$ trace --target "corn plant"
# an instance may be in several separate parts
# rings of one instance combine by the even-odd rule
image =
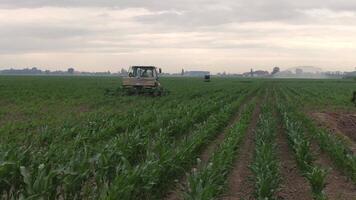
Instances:
[[[280,181],[279,168],[279,163],[276,157],[275,149],[275,145],[274,141],[276,136],[276,123],[272,116],[272,110],[265,106],[262,110],[257,127],[256,132],[254,162],[252,164],[251,169],[254,175],[255,185],[255,194],[257,199],[276,199],[275,195],[278,190],[279,185]]]
[[[213,88],[213,93],[208,93],[212,88],[207,88],[203,90],[185,90],[179,95],[163,98],[158,101],[143,97],[143,98],[128,97],[118,102],[111,97],[100,103],[108,106],[107,112],[102,111],[88,114],[78,121],[68,122],[61,122],[60,126],[54,128],[46,125],[36,130],[36,134],[22,134],[16,138],[7,133],[1,134],[1,145],[7,142],[13,146],[0,148],[0,194],[10,198],[19,198],[19,194],[26,199],[32,196],[43,198],[48,197],[48,191],[53,189],[55,195],[59,198],[71,199],[80,198],[99,198],[100,191],[109,191],[114,182],[121,177],[125,178],[128,170],[139,169],[144,169],[142,174],[146,173],[146,167],[151,166],[143,164],[162,159],[170,163],[156,173],[162,173],[162,178],[159,174],[152,175],[164,180],[163,174],[172,174],[177,175],[183,173],[183,166],[188,166],[192,161],[187,161],[189,156],[195,154],[208,139],[207,134],[191,143],[192,147],[187,150],[191,154],[176,154],[183,149],[189,145],[187,140],[193,139],[189,136],[198,132],[213,135],[227,120],[240,101],[256,89],[251,88],[249,92],[245,86],[229,91]],[[112,112],[113,108],[121,106],[125,101],[128,106],[133,102],[135,106],[131,108],[130,112],[118,113]],[[34,184],[35,180],[42,180],[42,177],[50,177],[45,185],[36,187],[44,189],[33,189],[27,185]],[[176,170],[174,161],[166,155],[182,161]],[[25,183],[23,174],[29,174],[31,178],[30,182]],[[149,193],[156,193],[153,188],[146,187]],[[46,167],[39,172],[38,167],[43,163]],[[155,162],[152,166],[160,166],[163,163]],[[155,182],[144,177],[144,182]],[[21,167],[23,167],[22,172],[29,172],[21,174]],[[222,109],[224,114],[220,116]],[[172,172],[166,170],[168,167]],[[18,144],[22,145],[19,149]],[[150,105],[149,107],[141,105]]]
[[[316,129],[311,129],[311,133],[312,132],[314,137],[318,142],[321,149],[322,150],[328,153],[328,154],[332,159],[336,166],[342,170],[346,174],[355,182],[356,182],[356,157],[340,138],[338,138],[332,134],[328,133],[327,132],[323,130],[317,129],[313,126],[310,126]]]
[[[197,169],[194,169],[188,177],[188,182],[187,187],[183,195],[185,199],[190,200],[196,200],[213,199],[223,192],[226,184],[227,177],[231,169],[231,165],[234,159],[239,148],[239,144],[240,144],[244,137],[249,123],[250,123],[255,102],[256,101],[250,102],[246,109],[242,113],[239,120],[232,128],[227,134],[223,142],[212,156],[206,166],[202,166]]]
[[[299,121],[300,125],[299,124],[300,129],[304,128],[309,134],[307,135],[309,136],[317,141],[321,150],[326,152],[331,158],[337,167],[340,169],[356,183],[356,156],[352,152],[346,143],[340,138],[326,130],[318,127],[304,114],[297,112],[293,112],[293,116],[295,121]],[[290,105],[292,100],[294,102],[296,101],[291,99],[286,94],[286,104]],[[291,110],[296,109],[292,107]]]
[[[168,145],[158,154],[152,153],[148,157],[147,161],[135,167],[132,167],[122,171],[122,173],[117,175],[107,190],[105,190],[105,194],[101,194],[102,198],[107,199],[147,199],[158,198],[163,195],[161,191],[168,188],[168,183],[179,175],[183,173],[186,168],[192,164],[196,155],[202,146],[208,142],[223,126],[232,114],[234,110],[240,106],[241,102],[237,101],[232,105],[227,105],[221,108],[220,112],[215,115],[210,116],[208,120],[203,124],[193,133],[183,140],[175,149]]]
[[[313,167],[311,167],[309,171],[308,169],[305,174],[306,179],[307,178],[311,185],[312,189],[312,193],[314,194],[314,198],[317,200],[322,200],[326,199],[326,197],[323,191],[326,185],[326,184],[325,180],[327,175],[327,171],[317,166]]]
[[[301,170],[304,176],[309,182],[311,186],[314,199],[321,200],[327,199],[323,191],[326,185],[326,181],[327,171],[318,166],[314,165],[313,161],[314,161],[313,155],[311,154],[310,147],[310,142],[306,136],[301,124],[295,117],[293,119],[293,111],[290,106],[288,110],[285,105],[279,103],[278,107],[284,126],[286,130],[290,146],[292,147],[299,169]]]

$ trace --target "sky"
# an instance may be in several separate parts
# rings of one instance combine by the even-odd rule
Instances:
[[[293,66],[312,66],[319,67],[326,71],[331,70],[350,71],[356,68],[356,0],[248,0],[100,0],[0,0],[0,69],[10,68],[36,67],[53,70],[59,69],[64,70],[71,66],[80,71],[108,71],[115,72],[133,65],[154,65],[160,67],[166,72],[179,72],[183,67],[186,71],[193,70],[208,70],[214,73],[220,72],[239,73],[247,71],[251,68],[271,71],[274,66],[279,66],[282,70]]]

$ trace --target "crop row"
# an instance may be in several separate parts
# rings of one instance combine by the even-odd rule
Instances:
[[[256,199],[278,199],[275,197],[278,189],[281,178],[279,172],[279,161],[277,160],[276,151],[275,141],[276,135],[276,121],[273,117],[273,110],[271,104],[266,104],[260,109],[262,110],[259,119],[256,129],[255,150],[254,157],[254,161],[252,164],[251,169],[254,175],[255,187],[255,191]]]
[[[297,163],[297,164],[303,175],[309,182],[311,187],[314,198],[319,200],[326,199],[326,197],[323,191],[326,185],[326,181],[327,171],[318,166],[313,163],[314,159],[310,147],[310,143],[308,138],[305,133],[300,121],[294,117],[294,110],[285,102],[279,102],[278,107],[279,112],[282,118],[283,123],[287,133],[289,143],[293,150]]]
[[[295,117],[297,121],[298,119],[302,125],[303,123],[304,130],[308,132],[310,137],[316,141],[317,141],[321,150],[326,152],[331,158],[337,167],[341,170],[355,182],[356,182],[356,156],[353,154],[348,145],[342,138],[338,137],[334,134],[330,133],[328,130],[321,128],[317,127],[313,121],[301,113],[295,112]],[[287,93],[285,99],[290,102],[291,100]]]
[[[168,127],[174,118],[188,115],[201,120],[204,115],[200,115],[200,111],[205,108],[206,109],[205,103],[214,108],[214,105],[220,102],[224,95],[224,100],[228,101],[235,95],[226,95],[223,91],[212,94],[210,94],[208,100],[207,98],[199,95],[188,101],[184,99],[173,100],[162,104],[157,105],[153,102],[151,106],[137,106],[129,112],[117,114],[118,113],[104,114],[96,112],[86,118],[82,121],[76,121],[69,123],[65,122],[59,129],[49,129],[46,127],[37,130],[36,134],[19,134],[14,138],[14,134],[10,138],[18,140],[15,142],[23,142],[19,139],[22,137],[25,142],[31,142],[40,148],[46,148],[49,144],[56,143],[61,143],[66,140],[70,141],[79,135],[83,135],[87,142],[98,142],[98,139],[102,140],[109,139],[114,133],[121,132],[130,131],[133,129],[144,129],[149,132],[157,132],[162,127]],[[6,132],[1,135],[2,139],[6,142],[6,133],[13,134],[13,132]],[[141,127],[137,126],[137,122],[143,124]],[[156,109],[159,105],[160,109]],[[162,109],[166,112],[161,112]],[[174,128],[172,131],[177,131]]]
[[[188,177],[188,183],[184,196],[185,199],[196,199],[194,200],[202,199],[212,199],[223,192],[226,184],[228,175],[231,170],[232,164],[237,155],[236,155],[239,149],[239,145],[245,137],[247,130],[252,118],[253,111],[256,106],[256,99],[248,104],[241,113],[239,121],[228,131],[223,142],[213,154],[210,159],[208,164],[204,166],[198,167],[198,169],[194,169]]]
[[[164,128],[156,131],[152,127],[151,119],[140,118],[135,116],[131,117],[144,126],[130,127],[122,133],[116,134],[115,121],[107,127],[101,127],[106,121],[100,121],[87,128],[91,131],[78,134],[69,142],[64,143],[59,141],[50,143],[49,148],[34,148],[30,147],[23,151],[16,150],[15,148],[8,148],[4,145],[2,149],[2,159],[5,161],[0,167],[4,175],[1,182],[3,191],[8,196],[18,197],[20,195],[27,197],[33,197],[64,198],[66,199],[77,198],[84,195],[91,196],[96,194],[102,187],[106,187],[117,174],[123,173],[123,169],[127,166],[133,167],[142,162],[149,162],[150,158],[159,155],[162,147],[175,146],[171,138],[173,129],[180,138],[191,131],[189,129],[199,129],[199,125],[205,122],[199,123],[199,116],[203,116],[200,120],[204,121],[208,114],[219,108],[233,99],[235,95],[239,95],[243,90],[228,96],[222,93],[218,93],[211,101],[197,102],[192,101],[197,109],[193,111],[188,109],[180,109],[175,117],[172,113],[169,117],[173,118],[175,123],[170,123],[162,125],[160,120],[157,121],[159,126]],[[110,135],[111,140],[104,142],[100,141],[100,137],[106,137],[106,135]],[[97,136],[97,143],[91,139]],[[181,115],[182,120],[174,120]],[[142,116],[151,116],[147,113],[143,113]],[[59,137],[66,137],[65,133]],[[34,184],[38,182],[47,184]],[[222,101],[217,99],[222,97]],[[189,114],[186,112],[194,112]]]
[[[336,82],[328,80],[322,81],[309,80],[307,81],[292,81],[286,82],[277,86],[281,88],[286,89],[293,95],[293,99],[300,101],[304,104],[302,105],[312,106],[313,108],[318,107],[324,110],[328,106],[332,105],[338,107],[348,107],[352,105],[350,101],[352,96],[352,92],[354,91],[354,82],[349,81],[341,82]]]
[[[72,198],[87,192],[88,188],[107,182],[115,175],[121,171],[121,163],[126,163],[132,165],[148,156],[150,151],[159,151],[160,145],[148,141],[150,127],[136,129],[124,132],[116,136],[99,150],[90,145],[94,140],[88,141],[88,138],[100,135],[106,131],[111,132],[116,129],[109,125],[108,128],[96,129],[88,135],[76,135],[73,139],[71,146],[61,146],[62,143],[53,143],[47,148],[41,149],[37,151],[30,147],[17,149],[8,145],[1,144],[1,161],[0,169],[2,192],[11,197],[22,195],[29,197],[47,196],[52,197],[59,195],[65,198]],[[185,134],[190,129],[191,125],[196,125],[199,121],[199,116],[207,116],[207,114],[222,106],[227,101],[220,101],[220,103],[205,101],[207,104],[199,104],[206,109],[197,109],[200,115],[187,115],[191,117],[186,117],[187,112],[182,112],[182,118],[184,115],[187,120],[182,120],[172,126],[162,126],[165,127],[170,127],[165,130],[159,130],[154,138],[165,140],[172,141],[169,134],[170,130],[178,130]],[[40,182],[44,184],[34,184]]]
[[[324,195],[323,190],[325,186],[326,171],[319,167],[314,165],[313,162],[314,159],[311,153],[310,148],[310,143],[304,134],[304,132],[301,127],[299,123],[294,120],[291,120],[286,111],[282,111],[283,113],[283,119],[287,132],[290,145],[291,145],[296,157],[297,163],[300,169],[308,180],[312,188],[312,191],[316,199],[325,199]]]
[[[327,152],[328,154],[332,159],[336,165],[338,167],[356,183],[356,157],[340,138],[335,137],[333,134],[329,133],[325,130],[321,130],[312,125],[310,125],[310,132],[313,133],[314,137],[318,142],[321,149],[323,151]]]
[[[236,109],[241,105],[242,99],[241,99],[233,103],[223,106],[220,111],[210,116],[207,121],[197,128],[197,130],[185,137],[180,144],[173,148],[168,144],[160,145],[160,150],[148,156],[149,158],[143,163],[134,167],[130,166],[124,166],[122,171],[107,188],[103,190],[101,198],[108,199],[154,199],[163,195],[162,192],[166,190],[175,178],[184,173],[185,169],[191,165],[202,146],[207,143],[210,139],[216,135],[219,130],[223,127]]]

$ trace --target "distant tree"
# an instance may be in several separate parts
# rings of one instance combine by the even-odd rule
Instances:
[[[183,77],[185,73],[184,69],[182,69],[181,74]]]
[[[67,72],[70,74],[74,74],[74,68],[68,68]]]
[[[279,72],[280,72],[280,68],[278,67],[274,67],[272,73],[271,74],[273,75]]]
[[[121,74],[126,75],[127,73],[127,69],[126,71],[123,67],[121,70]]]

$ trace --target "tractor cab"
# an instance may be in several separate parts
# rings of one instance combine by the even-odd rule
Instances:
[[[128,75],[127,77],[123,77],[122,82],[122,86],[124,90],[131,94],[132,93],[138,94],[139,93],[148,93],[156,95],[160,95],[162,91],[161,85],[159,81],[158,80],[158,74],[161,73],[161,69],[157,70],[158,69],[154,66],[133,66],[129,68]]]
[[[151,79],[153,78],[158,79],[158,75],[157,72],[156,67],[152,66],[132,66],[134,67],[130,67],[129,72],[129,77],[144,78]]]

